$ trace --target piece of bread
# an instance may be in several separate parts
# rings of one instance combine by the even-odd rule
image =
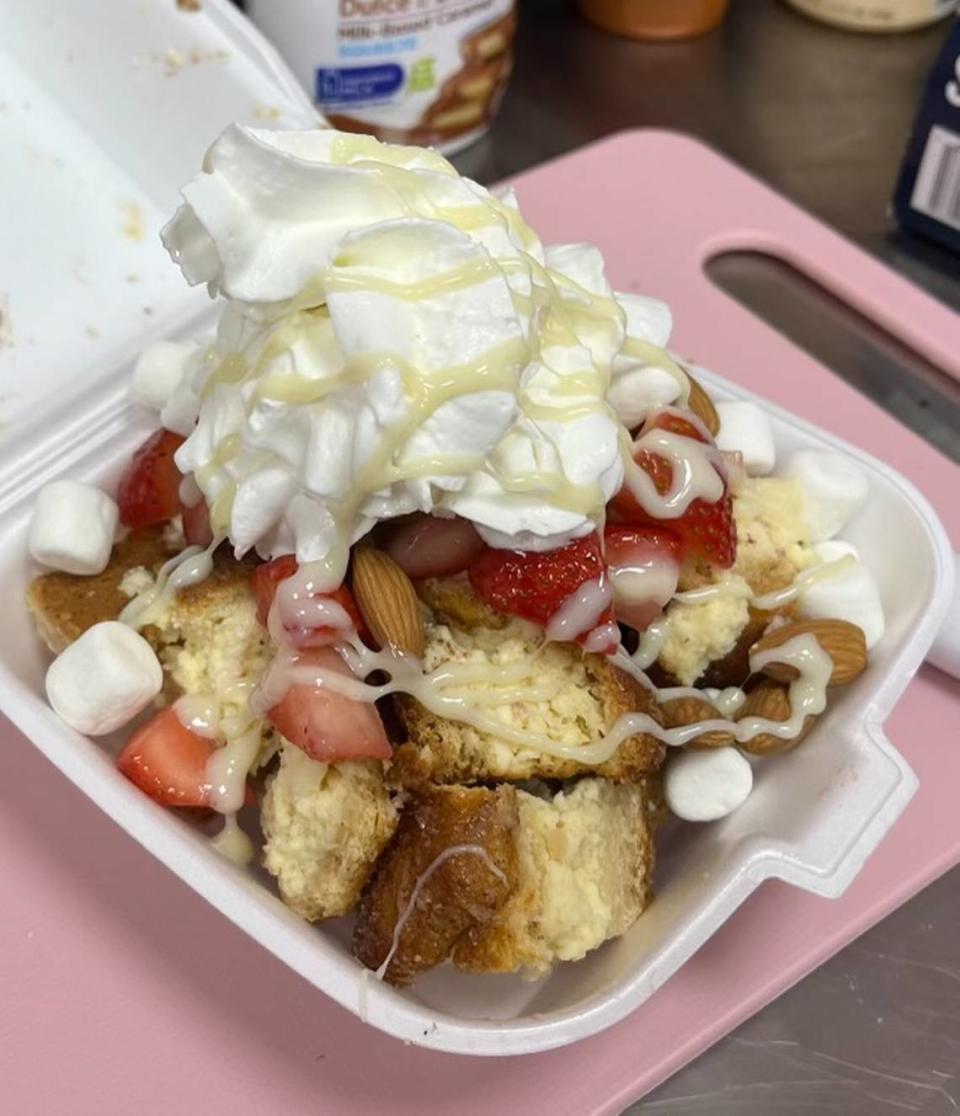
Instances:
[[[166,698],[172,700],[182,693],[216,695],[222,717],[246,718],[247,699],[273,655],[273,644],[256,616],[256,603],[250,585],[252,562],[238,561],[226,547],[220,547],[215,556],[213,570],[208,578],[173,595],[164,610],[141,631],[154,647],[167,675]],[[26,599],[47,646],[57,653],[95,623],[116,619],[133,596],[150,588],[161,565],[182,549],[166,527],[137,530],[115,545],[110,562],[102,574],[90,577],[60,573],[45,574],[33,580]],[[259,764],[265,762],[277,747],[277,736],[267,720],[258,719],[262,742]]]
[[[272,640],[257,618],[256,601],[250,585],[252,565],[236,560],[228,550],[222,549],[215,556],[213,572],[206,579],[176,593],[154,625],[153,640],[165,669],[180,692],[191,694],[216,694],[223,712],[227,716],[245,712],[251,690],[259,682],[275,651]]]
[[[396,986],[406,986],[421,973],[446,960],[461,937],[473,928],[489,925],[518,883],[518,853],[515,833],[518,824],[517,791],[508,785],[497,788],[428,787],[417,793],[404,810],[397,833],[378,864],[376,872],[361,901],[353,939],[354,956],[374,971],[389,961],[384,978]]]
[[[452,958],[458,967],[478,972],[520,972],[529,977],[543,976],[559,961],[577,961],[605,941],[623,934],[639,917],[650,901],[654,851],[647,797],[643,785],[615,784],[600,778],[586,778],[546,799],[518,790],[519,823],[517,831],[520,883],[491,923],[471,929],[457,944]]]
[[[346,762],[333,765],[317,763],[298,748],[286,742],[281,746],[279,769],[269,777],[261,808],[261,824],[265,839],[262,863],[275,878],[283,901],[305,919],[312,921],[344,915],[354,908],[380,854],[397,828],[397,811],[385,787],[380,762],[371,761]]]
[[[429,671],[454,663],[488,668],[515,667],[520,673],[499,684],[473,684],[462,687],[471,700],[484,700],[483,713],[500,724],[531,733],[558,744],[576,747],[600,740],[623,713],[645,712],[659,720],[659,713],[648,691],[601,656],[586,654],[575,644],[544,643],[542,630],[521,620],[497,617],[495,628],[486,623],[486,606],[478,602],[463,581],[443,587],[443,611],[426,625],[425,668]],[[610,759],[597,766],[520,745],[432,712],[410,696],[399,695],[395,704],[407,738],[396,747],[387,779],[397,786],[415,787],[428,782],[465,784],[533,779],[565,779],[592,773],[618,780],[637,779],[660,768],[664,747],[652,736],[642,733],[627,739]],[[438,582],[424,596],[436,605]]]
[[[735,585],[759,596],[787,586],[815,560],[804,518],[802,489],[795,480],[773,477],[744,477],[734,496],[733,507],[738,536],[737,559],[732,571],[718,570],[699,560],[686,563],[681,572],[679,590],[689,590],[711,585]],[[657,660],[662,673],[658,679],[668,684],[708,686],[736,685],[743,681],[747,651],[774,615],[751,609],[746,598],[731,593],[698,603],[672,602],[666,610],[669,626]]]
[[[652,818],[657,809],[642,784],[617,784],[589,777],[557,793],[544,786],[537,794],[509,785],[490,788],[432,787],[416,794],[404,812],[397,835],[381,861],[360,905],[354,936],[354,954],[372,970],[382,966],[394,949],[385,976],[392,984],[403,985],[451,956],[457,966],[474,972],[522,972],[528,976],[542,976],[558,961],[579,959],[605,941],[628,930],[649,902],[653,861]]]
[[[114,546],[110,561],[101,575],[84,576],[59,572],[46,573],[34,579],[27,592],[27,605],[33,615],[39,634],[51,651],[57,654],[89,628],[102,621],[115,620],[130,598],[121,586],[134,570],[143,570],[150,575],[177,552],[166,532],[159,526],[135,531]]]

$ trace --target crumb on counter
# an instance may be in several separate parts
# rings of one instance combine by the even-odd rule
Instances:
[[[201,5],[200,0],[176,0],[176,6],[180,11],[189,12],[197,12],[201,10]]]

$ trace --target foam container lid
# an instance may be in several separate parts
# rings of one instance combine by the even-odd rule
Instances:
[[[94,0],[71,6],[49,0],[12,0],[0,52],[0,134],[7,160],[0,182],[0,246],[7,262],[0,353],[0,527],[8,544],[0,554],[0,601],[6,628],[0,651],[0,707],[56,766],[121,826],[230,919],[326,994],[384,1031],[434,1049],[486,1055],[521,1054],[569,1043],[608,1027],[640,1004],[710,937],[763,880],[774,876],[826,897],[842,893],[911,797],[917,780],[883,733],[883,722],[921,662],[950,603],[953,554],[935,514],[914,487],[883,463],[772,406],[779,455],[804,447],[842,450],[858,461],[871,479],[871,500],[843,535],[858,547],[879,579],[888,626],[864,676],[835,696],[803,748],[756,766],[756,792],[737,813],[710,826],[676,826],[661,843],[656,903],[624,937],[537,983],[438,969],[402,993],[376,981],[349,956],[347,922],[309,926],[281,904],[258,868],[240,869],[222,858],[182,819],[156,806],[116,772],[111,759],[121,739],[92,742],[62,724],[43,699],[47,660],[22,601],[33,570],[25,547],[32,497],[40,483],[61,474],[110,486],[129,452],[151,426],[148,418],[127,403],[126,382],[135,354],[153,338],[203,332],[215,315],[204,291],[189,291],[157,241],[158,232],[211,140],[232,120],[296,127],[317,122],[312,107],[271,49],[225,0],[203,0],[201,11],[181,11],[172,0]],[[752,397],[717,376],[702,376],[717,398]]]

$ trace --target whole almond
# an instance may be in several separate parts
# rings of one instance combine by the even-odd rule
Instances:
[[[368,628],[381,647],[388,647],[422,658],[425,646],[425,631],[419,602],[411,580],[398,564],[384,552],[368,546],[361,546],[354,549],[352,563],[352,587],[357,606]]]
[[[867,665],[867,652],[864,634],[861,628],[849,622],[835,619],[820,619],[790,622],[767,632],[751,647],[751,654],[774,649],[799,636],[807,634],[812,635],[833,662],[833,670],[829,682],[831,686],[847,684],[860,675]],[[773,661],[762,667],[762,673],[780,682],[788,683],[797,678],[799,673],[795,667]]]
[[[792,711],[787,686],[772,680],[768,679],[760,682],[748,695],[737,716],[738,721],[748,717],[757,717],[776,722],[783,722],[789,719]],[[791,739],[785,739],[770,733],[760,733],[747,740],[742,741],[739,745],[742,750],[754,755],[770,755],[790,751],[805,737],[815,721],[815,716],[806,717],[799,735]]]
[[[666,700],[660,704],[665,726],[669,728],[684,727],[706,721],[725,719],[708,700],[691,696],[685,696]],[[685,747],[700,750],[730,746],[734,743],[734,736],[730,731],[712,730],[701,734],[686,742]]]
[[[720,421],[718,413],[709,395],[696,379],[688,372],[689,389],[688,406],[706,427],[712,436],[716,436],[720,427]]]

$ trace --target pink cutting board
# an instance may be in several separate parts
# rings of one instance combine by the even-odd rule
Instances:
[[[553,1112],[558,1116],[614,1113],[646,1092],[960,859],[960,818],[955,805],[960,773],[960,685],[927,668],[913,682],[889,722],[889,732],[920,777],[920,791],[843,899],[824,901],[777,883],[767,883],[698,955],[630,1019],[574,1049],[494,1062],[411,1049],[359,1023],[254,944],[118,830],[7,724],[3,732],[4,776],[0,783],[0,837],[4,876],[0,904],[0,1066],[5,1112],[164,1115],[174,1112],[399,1114]],[[761,247],[787,257],[956,375],[960,338],[956,316],[705,148],[678,135],[626,133],[520,177],[515,183],[525,212],[547,241],[592,240],[604,250],[614,285],[662,295],[675,309],[677,350],[880,456],[912,479],[930,498],[957,544],[960,536],[957,468],[712,286],[701,271],[704,259],[721,248]]]

